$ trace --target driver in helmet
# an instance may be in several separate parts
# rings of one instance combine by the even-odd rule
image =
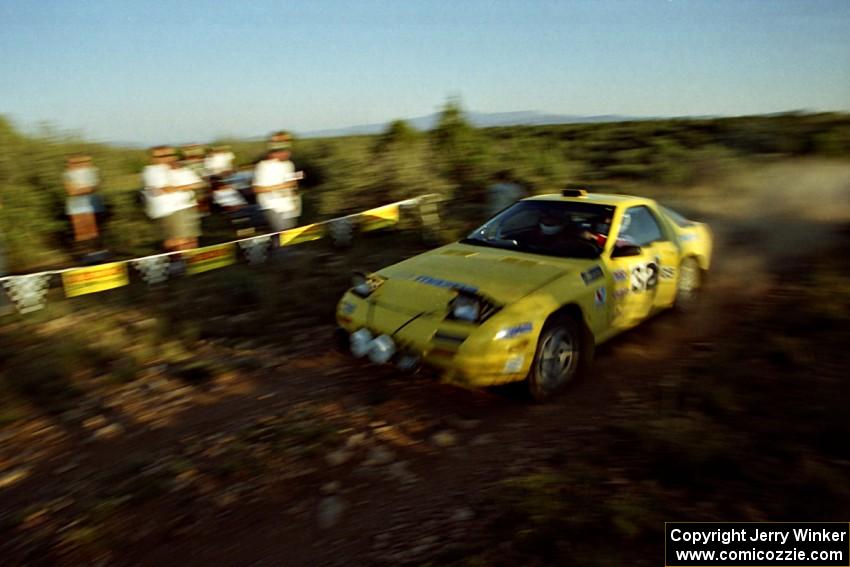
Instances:
[[[564,232],[567,224],[565,218],[561,215],[557,215],[554,211],[545,209],[540,214],[538,225],[539,234],[544,237],[554,237]]]
[[[557,246],[563,239],[566,226],[566,222],[563,216],[557,214],[551,210],[544,209],[539,212],[537,220],[537,224],[524,240],[527,245],[533,248],[538,248],[549,249]]]
[[[563,212],[550,209],[545,209],[540,212],[536,234],[531,238],[531,245],[550,247],[567,244],[572,241],[584,239],[596,243],[595,237],[586,229],[576,223]]]

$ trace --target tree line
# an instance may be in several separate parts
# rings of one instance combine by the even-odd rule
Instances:
[[[456,204],[480,202],[487,187],[497,175],[507,175],[532,194],[558,190],[570,182],[606,190],[633,190],[642,184],[687,188],[751,160],[780,159],[810,156],[850,159],[850,114],[797,112],[774,115],[721,118],[667,119],[604,123],[477,128],[470,124],[458,99],[446,101],[435,128],[420,132],[402,120],[394,121],[380,135],[295,139],[292,158],[298,169],[305,171],[304,192],[306,221],[333,216],[424,193],[439,193]],[[61,176],[67,154],[88,153],[101,172],[103,194],[110,213],[104,236],[117,255],[137,255],[156,252],[156,231],[142,211],[136,197],[140,184],[139,174],[147,160],[145,149],[90,142],[81,137],[45,127],[34,133],[22,133],[7,119],[0,115],[0,230],[11,270],[28,270],[69,261],[66,243],[68,230]],[[250,166],[264,153],[263,141],[214,140],[231,146],[239,165]]]

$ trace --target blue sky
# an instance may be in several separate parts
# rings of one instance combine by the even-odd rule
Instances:
[[[238,2],[188,0],[165,2],[130,0],[0,0],[0,111],[27,128],[41,121],[80,131],[93,139],[149,143],[203,141],[222,135],[254,136],[279,128],[308,131],[425,115],[439,108],[450,95],[459,95],[467,109],[483,112],[530,110],[562,114],[681,115],[732,115],[795,110],[850,110],[850,0],[811,0],[485,1],[371,0],[258,0]]]

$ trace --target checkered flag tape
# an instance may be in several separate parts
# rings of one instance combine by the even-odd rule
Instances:
[[[39,310],[44,307],[46,294],[49,288],[50,279],[53,273],[39,273],[30,275],[8,277],[2,283],[8,297],[15,305],[18,311],[23,314]]]
[[[239,246],[243,251],[247,260],[251,264],[260,264],[267,261],[271,238],[270,236],[263,236],[247,240],[239,241]]]
[[[440,220],[438,202],[436,198],[426,198],[427,196],[420,199],[419,203],[420,207],[419,208],[420,216],[423,226],[432,230],[437,230],[440,226]]]
[[[350,218],[342,218],[337,220],[331,221],[328,225],[328,230],[336,246],[349,246],[352,241],[354,226]]]
[[[137,259],[132,261],[132,265],[140,272],[143,279],[150,285],[166,282],[169,276],[170,262],[170,256],[153,256]]]

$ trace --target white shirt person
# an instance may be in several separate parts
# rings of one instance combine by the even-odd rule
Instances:
[[[295,191],[297,177],[293,163],[288,159],[289,151],[281,149],[274,149],[269,152],[267,159],[260,161],[255,168],[253,183],[253,188],[257,198],[258,205],[264,210],[268,223],[274,231],[281,231],[295,226],[301,214],[301,197]]]
[[[200,234],[200,228],[195,191],[202,187],[203,183],[200,177],[192,170],[178,164],[176,155],[173,149],[167,146],[161,146],[151,150],[152,164],[145,167],[142,173],[147,214],[151,218],[157,220],[163,232],[163,247],[169,251],[184,250],[197,247],[197,241]]]
[[[233,164],[235,160],[235,155],[229,151],[214,150],[205,157],[204,164],[204,168],[208,175],[220,175],[231,172],[233,169]]]

